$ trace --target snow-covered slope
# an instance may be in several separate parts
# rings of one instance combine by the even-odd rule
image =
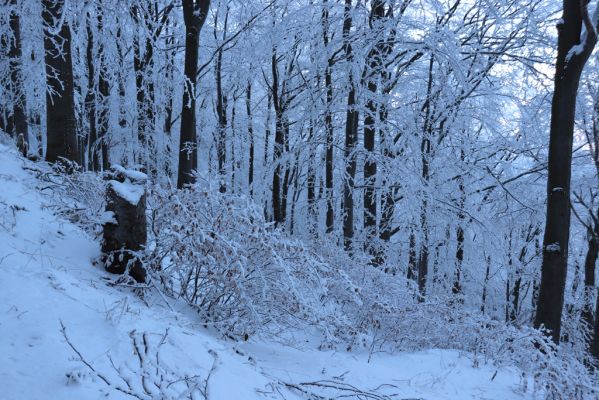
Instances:
[[[9,148],[0,144],[0,400],[71,399],[155,399],[182,398],[191,392],[194,399],[231,400],[316,398],[309,393],[344,398],[457,400],[476,399],[525,399],[534,397],[525,388],[517,370],[498,370],[491,365],[474,366],[470,356],[451,351],[431,350],[417,353],[369,354],[312,350],[308,342],[293,347],[261,342],[236,343],[220,339],[200,325],[185,304],[148,293],[142,299],[127,288],[111,286],[108,275],[91,261],[99,255],[99,245],[76,226],[53,215],[50,207],[52,199],[36,189],[38,181],[22,167],[30,165]],[[371,397],[358,397],[360,391],[368,391]]]

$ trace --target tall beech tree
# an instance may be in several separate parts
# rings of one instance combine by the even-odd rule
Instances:
[[[364,179],[364,228],[369,238],[374,237],[376,232],[377,212],[376,180],[377,172],[377,165],[374,152],[375,148],[376,118],[378,110],[378,104],[377,97],[378,93],[377,76],[381,73],[382,63],[382,58],[381,49],[383,42],[379,39],[372,47],[368,53],[365,63],[366,67],[364,71],[363,83],[366,87],[368,95],[366,103],[366,110],[364,118],[364,147],[366,158],[363,169]],[[379,0],[372,0],[371,9],[369,19],[369,25],[375,36],[380,36],[381,24],[385,14],[385,1]],[[368,249],[372,252],[372,247]]]
[[[355,178],[357,165],[355,155],[355,150],[357,139],[358,120],[359,116],[356,108],[357,98],[357,91],[355,79],[351,67],[354,58],[353,53],[352,43],[350,35],[352,27],[352,4],[351,0],[345,0],[344,6],[343,29],[343,44],[345,56],[348,66],[349,71],[348,78],[348,84],[349,88],[347,97],[345,129],[345,145],[344,149],[345,167],[345,171],[343,195],[343,228],[344,246],[346,250],[351,250],[354,233],[354,198]]]
[[[210,5],[210,0],[183,0],[183,10],[186,34],[185,37],[185,84],[183,93],[180,132],[179,165],[177,187],[180,188],[195,181],[192,172],[197,166],[196,120],[195,116],[196,100],[195,91],[197,79],[198,65],[199,39],[200,32],[208,13]]]
[[[57,162],[62,158],[80,163],[75,116],[73,70],[71,50],[71,31],[68,23],[68,19],[63,17],[65,0],[42,0],[43,9],[42,14],[45,25],[44,36],[44,43],[47,87],[46,94],[46,117],[47,145],[46,160],[50,162]]]
[[[333,102],[333,93],[332,70],[334,61],[331,56],[327,56],[324,76],[326,92],[326,103],[324,120],[326,135],[325,175],[326,196],[326,229],[327,233],[332,233],[334,226],[333,181],[333,149],[334,133],[332,112]],[[328,0],[323,0],[322,22],[323,36],[323,43],[326,54],[330,51],[329,48],[330,39],[329,34],[330,27],[329,18]]]
[[[567,269],[570,228],[570,192],[573,137],[577,95],[581,73],[597,42],[597,20],[599,16],[599,9],[590,18],[587,0],[563,0],[563,16],[558,25],[558,36],[556,70],[554,81],[554,92],[552,100],[548,169],[546,218],[543,245],[543,254],[541,284],[534,323],[535,327],[543,327],[550,331],[551,338],[556,343],[560,341],[561,323]]]

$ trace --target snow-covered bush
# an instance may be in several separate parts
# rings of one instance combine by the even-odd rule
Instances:
[[[168,295],[183,299],[195,309],[202,321],[229,337],[243,339],[254,335],[269,339],[290,340],[298,333],[321,337],[321,348],[360,349],[370,352],[435,348],[458,349],[472,355],[474,364],[493,363],[499,368],[516,365],[533,378],[523,377],[522,385],[533,384],[539,398],[562,399],[584,399],[599,395],[584,361],[584,350],[580,344],[584,333],[577,330],[575,321],[566,315],[564,329],[573,340],[556,347],[540,332],[494,320],[451,297],[430,297],[419,303],[415,283],[399,275],[391,275],[368,263],[368,257],[356,250],[351,257],[334,243],[323,240],[307,243],[289,237],[265,220],[262,209],[246,197],[198,189],[168,190],[154,186],[148,194],[149,241],[143,258],[154,284],[146,287],[158,287]],[[91,174],[75,173],[61,178],[39,172],[61,195],[57,210],[93,232],[92,226],[102,222],[104,184],[101,179]]]
[[[105,184],[101,175],[91,172],[84,172],[75,167],[69,168],[69,174],[65,170],[70,164],[58,164],[51,166],[45,163],[32,163],[25,161],[28,169],[35,173],[39,180],[38,187],[41,191],[51,195],[52,199],[48,206],[53,208],[55,213],[80,226],[89,234],[97,237],[101,231],[101,226],[105,218]]]
[[[151,241],[149,246],[147,263],[166,289],[169,294],[182,297],[196,308],[202,319],[230,335],[240,337],[258,332],[276,334],[298,327],[318,324],[329,299],[327,283],[334,274],[333,268],[300,242],[287,238],[265,221],[260,210],[246,198],[188,189],[180,191],[163,192],[159,191],[151,192],[149,201]]]

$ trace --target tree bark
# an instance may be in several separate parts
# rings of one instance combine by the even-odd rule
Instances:
[[[462,296],[462,272],[464,257],[464,248],[465,234],[464,230],[465,216],[464,210],[466,198],[463,175],[461,174],[458,179],[459,200],[458,207],[459,207],[458,214],[458,225],[456,229],[456,240],[457,244],[456,249],[456,267],[452,289],[452,293],[456,296]],[[460,156],[462,163],[465,159],[465,153],[463,149],[461,149]]]
[[[599,325],[597,325],[595,320],[598,316],[593,317],[593,305],[591,301],[593,293],[595,290],[595,270],[596,264],[599,254],[599,221],[595,220],[593,229],[588,229],[588,249],[585,257],[584,272],[584,302],[582,314],[582,320],[586,323],[588,328],[594,327],[592,351],[592,355],[597,358],[599,358]]]
[[[86,62],[88,77],[88,84],[85,102],[88,120],[87,151],[88,158],[87,163],[88,169],[95,171],[99,171],[100,167],[100,159],[98,151],[98,140],[96,118],[96,89],[95,80],[96,76],[95,69],[95,60],[93,52],[94,46],[94,40],[92,26],[92,17],[88,11],[86,22],[87,43],[86,48]]]
[[[325,69],[326,102],[324,118],[326,137],[325,171],[326,201],[326,233],[332,233],[334,226],[333,181],[333,152],[334,132],[332,116],[333,96],[332,68],[333,62],[332,58],[328,57]],[[328,0],[323,0],[322,22],[323,32],[323,42],[325,50],[328,55],[329,37],[329,17]]]
[[[99,98],[97,102],[98,107],[97,114],[97,123],[98,143],[96,151],[99,151],[101,156],[101,164],[102,170],[106,171],[110,168],[108,135],[109,121],[109,110],[108,101],[110,94],[110,89],[108,69],[108,64],[102,40],[100,38],[98,45],[97,55],[99,64],[98,83],[98,88]],[[103,9],[99,9],[97,20],[98,31],[103,37],[105,33],[102,14]]]
[[[11,0],[11,4],[12,8],[10,16],[10,26],[13,37],[8,55],[10,62],[10,67],[11,81],[13,88],[13,100],[14,102],[12,115],[8,118],[9,120],[7,126],[8,133],[17,138],[22,135],[26,148],[29,141],[28,134],[28,127],[26,113],[26,103],[22,72],[22,55],[20,25],[20,20],[18,12],[16,8],[17,0]]]
[[[567,267],[570,220],[570,188],[573,133],[577,92],[580,78],[583,68],[597,41],[595,28],[589,29],[589,23],[593,24],[589,17],[586,1],[582,6],[580,0],[564,0],[562,22],[558,26],[558,50],[552,107],[548,168],[546,224],[543,245],[542,277],[534,324],[536,328],[543,327],[549,331],[552,339],[557,344],[560,339],[561,323]],[[582,24],[587,24],[587,33],[581,38]],[[582,50],[578,53],[575,48],[582,40]]]
[[[197,166],[195,162],[197,158],[195,112],[196,99],[195,101],[195,91],[197,79],[198,54],[199,50],[199,35],[202,27],[206,19],[210,4],[210,0],[184,0],[183,4],[184,18],[186,30],[185,53],[185,87],[183,93],[180,134],[179,165],[177,187],[182,189],[185,185],[194,183],[195,180],[192,172]]]
[[[366,88],[368,92],[368,99],[366,103],[366,113],[364,119],[364,147],[366,154],[366,159],[364,165],[364,228],[369,239],[375,237],[376,233],[377,211],[376,179],[377,171],[377,165],[374,152],[375,146],[376,126],[376,118],[378,107],[378,102],[376,98],[378,94],[378,88],[376,76],[380,75],[382,66],[381,52],[382,40],[379,39],[369,52],[366,61],[365,78]],[[385,2],[381,0],[373,0],[369,19],[370,29],[375,32],[380,29],[381,21],[385,13]],[[373,252],[372,246],[368,245],[367,251]]]
[[[145,282],[146,272],[137,253],[145,247],[147,239],[146,200],[146,192],[144,186],[146,182],[145,175],[122,169],[112,171],[107,177],[111,178],[107,185],[106,196],[106,211],[112,213],[114,219],[104,224],[103,229],[102,251],[104,255],[104,264],[107,271],[112,273],[121,274],[128,272],[137,282]]]
[[[350,34],[352,23],[351,11],[352,7],[351,0],[345,0],[344,12],[343,31],[344,48],[346,60],[348,64],[349,74],[348,78],[349,84],[349,89],[347,101],[345,132],[345,146],[344,150],[345,166],[344,192],[343,203],[343,226],[344,246],[347,251],[351,251],[354,232],[354,201],[353,194],[355,183],[356,166],[355,151],[357,140],[358,117],[356,93],[356,87],[352,70],[353,56]]]
[[[54,163],[62,158],[75,162],[79,162],[78,141],[75,116],[73,72],[71,50],[71,32],[67,21],[63,17],[65,0],[42,0],[43,9],[42,13],[45,25],[44,43],[46,70],[46,78],[48,89],[46,93],[47,143],[46,161]],[[55,26],[56,23],[63,23],[60,27]],[[62,46],[58,49],[57,44]]]
[[[252,86],[250,81],[246,88],[246,110],[247,118],[248,138],[249,142],[248,173],[248,185],[250,197],[253,197],[254,166],[255,160],[255,147],[253,127],[253,122],[251,106],[251,100]]]
[[[216,143],[218,165],[219,185],[219,191],[222,193],[226,192],[226,146],[228,118],[227,117],[227,109],[228,97],[223,93],[222,82],[222,68],[223,48],[218,50],[215,61],[216,105],[217,119],[218,121]],[[224,24],[224,30],[222,40],[226,41],[226,36],[228,21],[228,7],[227,9]],[[218,20],[214,27],[214,37],[217,41],[217,30]]]

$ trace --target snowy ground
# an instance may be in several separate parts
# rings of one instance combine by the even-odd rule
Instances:
[[[478,399],[532,399],[533,395],[525,390],[518,371],[485,365],[474,367],[470,356],[451,351],[432,350],[415,353],[369,355],[365,353],[325,352],[309,349],[309,344],[293,347],[254,341],[239,343],[222,340],[199,325],[184,304],[149,295],[143,301],[126,288],[110,286],[108,275],[91,261],[99,255],[99,245],[74,225],[55,217],[47,206],[51,200],[36,189],[37,180],[22,168],[26,164],[15,152],[0,144],[0,400],[73,399],[157,399],[178,398],[195,388],[193,399],[290,399],[315,398],[306,393],[316,393],[331,397],[353,394],[344,398],[457,400]],[[65,338],[61,326],[65,327],[66,337],[90,366],[85,366]],[[360,390],[371,392],[371,397],[357,397]]]

